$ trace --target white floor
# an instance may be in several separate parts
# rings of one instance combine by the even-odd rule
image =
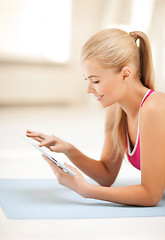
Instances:
[[[33,107],[27,107],[23,108],[20,107],[16,108],[1,108],[0,111],[0,178],[55,178],[49,167],[42,159],[39,153],[19,137],[16,133],[23,134],[28,129],[44,132],[49,134],[53,134],[63,139],[71,142],[82,151],[86,154],[94,158],[99,159],[103,143],[104,135],[104,112],[99,108],[92,111],[92,108],[50,107],[39,108]],[[121,218],[74,220],[8,220],[0,208],[0,239],[5,240],[34,240],[43,240],[52,239],[61,240],[65,239],[70,240],[93,239],[97,240],[108,239],[140,239],[151,240],[157,239],[161,240],[165,239],[165,217],[145,218]],[[130,181],[137,182],[140,180],[140,176],[139,171],[130,166],[128,163],[124,163],[118,177],[117,181],[120,182],[126,178],[130,178]],[[68,161],[64,155],[58,153],[58,158],[62,161]]]

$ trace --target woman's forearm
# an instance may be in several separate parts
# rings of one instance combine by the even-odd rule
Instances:
[[[111,180],[111,177],[108,171],[104,165],[103,162],[90,158],[77,149],[77,148],[70,144],[70,145],[67,152],[65,154],[75,166],[76,166],[83,172],[88,176],[93,179],[100,184],[104,186],[110,186],[113,182],[113,180]]]
[[[154,206],[161,200],[157,198],[157,197],[150,193],[141,185],[135,185],[123,187],[108,187],[98,186],[90,184],[88,184],[88,188],[84,196],[86,198],[90,198],[102,200],[106,201],[113,202],[121,204],[131,205],[142,206]]]

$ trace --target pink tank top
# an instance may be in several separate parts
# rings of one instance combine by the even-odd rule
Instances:
[[[126,135],[127,151],[127,155],[128,159],[132,165],[136,168],[140,170],[141,169],[140,166],[140,142],[139,125],[140,114],[140,110],[139,108],[138,121],[138,127],[136,141],[135,145],[131,153],[131,146],[128,134],[128,130],[126,126],[126,133],[127,137]],[[143,105],[148,96],[154,92],[156,91],[154,90],[149,89],[146,93],[141,102],[140,107],[140,109]]]

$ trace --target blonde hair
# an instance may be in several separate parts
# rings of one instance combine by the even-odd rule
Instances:
[[[153,89],[155,88],[154,79],[154,71],[150,43],[147,35],[140,31],[135,31],[128,34],[128,33],[120,29],[113,28],[109,29],[105,29],[100,31],[95,34],[86,42],[82,48],[81,53],[81,61],[85,60],[88,58],[94,58],[100,61],[101,64],[106,68],[114,68],[119,73],[128,63],[133,63],[135,67],[135,77],[139,77],[142,83],[145,87]],[[112,113],[108,123],[106,123],[106,128],[112,128],[112,136],[114,145],[114,149],[119,155],[119,153],[123,155],[126,151],[126,114],[123,110],[118,104],[114,104]],[[137,46],[137,40],[138,39],[139,43]]]

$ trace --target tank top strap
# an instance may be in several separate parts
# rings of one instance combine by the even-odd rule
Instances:
[[[145,96],[141,103],[140,107],[142,107],[145,101],[149,96],[151,94],[156,91],[152,89],[150,90],[149,90],[148,94]]]

